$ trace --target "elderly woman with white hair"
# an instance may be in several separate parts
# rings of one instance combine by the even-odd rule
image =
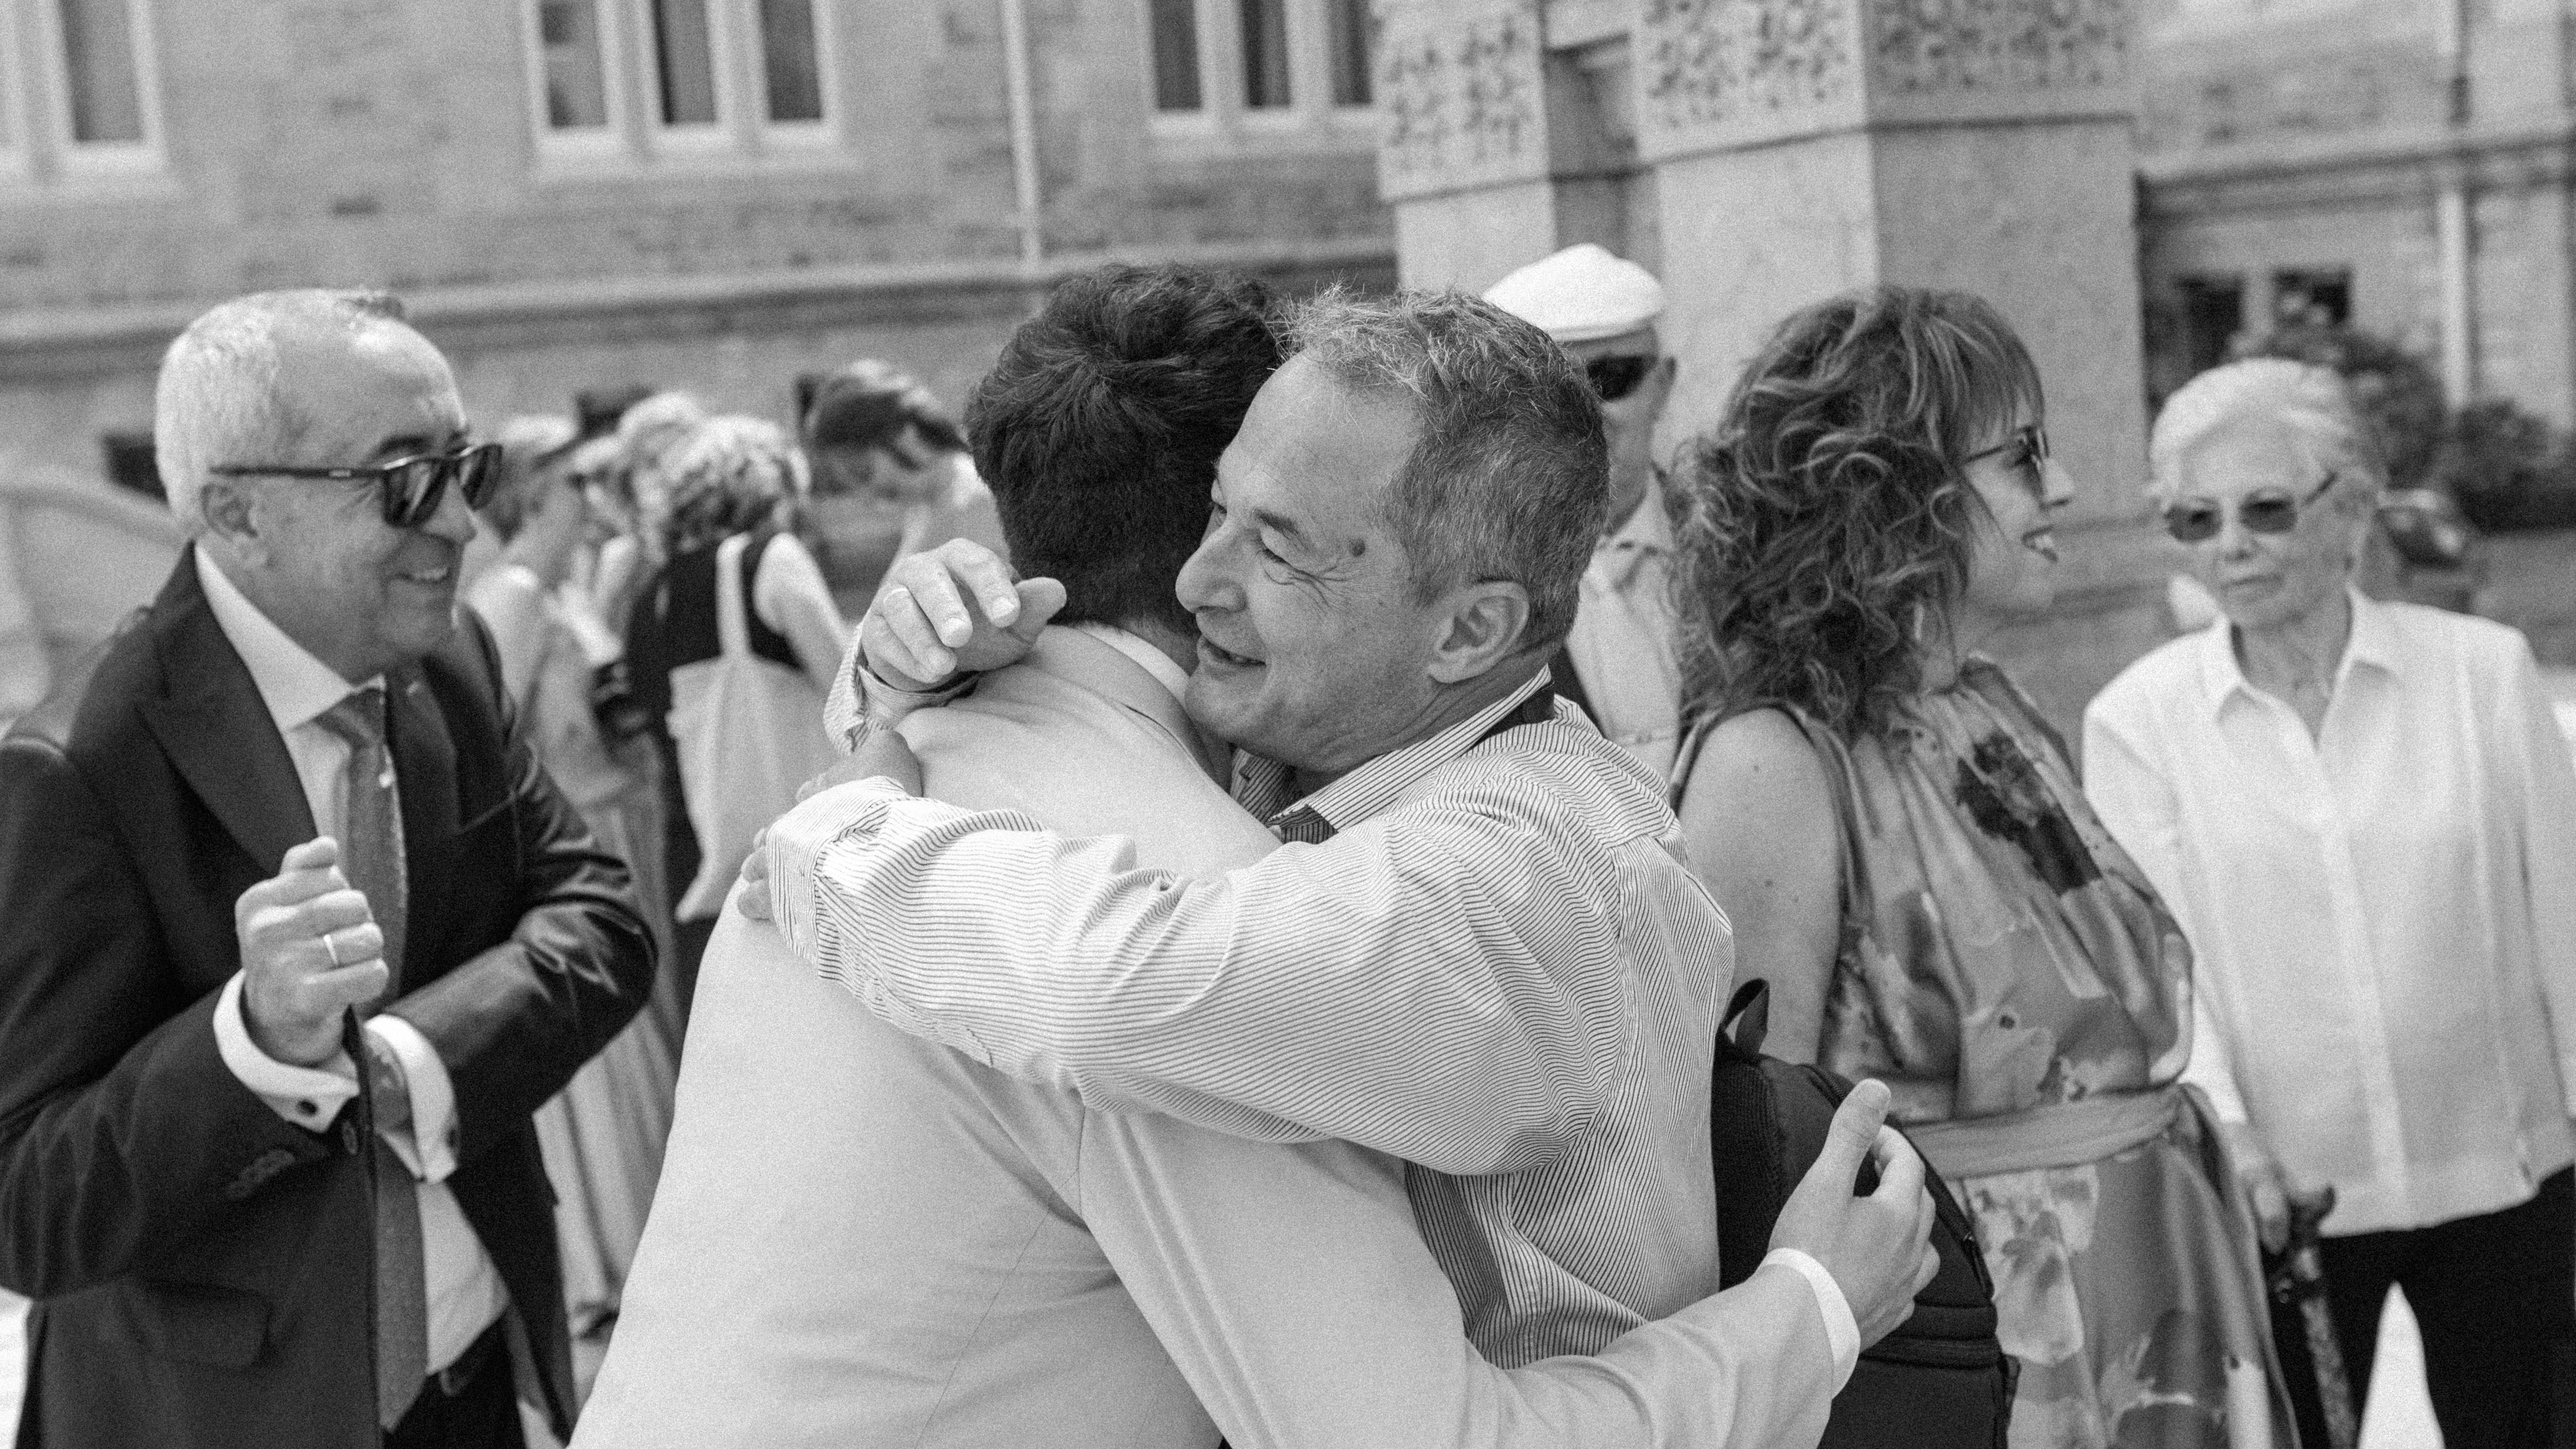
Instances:
[[[2576,782],[2524,638],[2492,621],[2364,597],[2351,583],[2385,478],[2373,440],[2331,370],[2266,358],[2206,372],[2172,397],[2154,426],[2149,455],[2163,520],[2224,617],[2137,660],[2086,711],[2086,786],[2098,812],[2180,918],[2198,958],[2196,1051],[2185,1076],[2213,1100],[2259,1206],[2277,1215],[2284,1187],[2334,1189],[2323,1252],[2339,1346],[2355,1384],[2367,1385],[2381,1309],[2392,1284],[2403,1288],[2421,1326],[2431,1399],[2449,1449],[2548,1443],[2552,1349],[2576,1329],[2569,1169],[2576,1145]]]
[[[806,461],[789,432],[764,418],[720,416],[702,420],[657,458],[654,511],[661,565],[628,616],[627,657],[634,695],[654,722],[664,768],[667,878],[676,897],[674,954],[684,1004],[693,992],[696,967],[754,831],[794,804],[794,786],[837,760],[822,730],[822,708],[849,634],[817,562],[794,530],[810,488]]]

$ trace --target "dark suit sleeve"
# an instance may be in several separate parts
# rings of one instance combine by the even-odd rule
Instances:
[[[0,1284],[40,1298],[71,1292],[149,1265],[202,1231],[286,1167],[332,1155],[330,1141],[285,1122],[234,1077],[219,1056],[210,1022],[216,994],[181,1001],[153,912],[106,810],[61,750],[49,740],[22,735],[0,742]]]
[[[478,621],[469,624],[490,702],[501,722],[514,860],[465,861],[464,868],[513,868],[518,920],[507,938],[395,1002],[390,1010],[418,1027],[437,1051],[455,1086],[459,1161],[468,1161],[518,1128],[634,1017],[650,995],[656,966],[651,936],[636,908],[626,867],[599,845],[541,767],[498,686],[498,664]]]

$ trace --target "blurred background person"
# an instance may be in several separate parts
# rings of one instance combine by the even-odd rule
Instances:
[[[1552,670],[1556,692],[1582,706],[1607,737],[1662,779],[1672,770],[1679,731],[1680,682],[1670,581],[1673,534],[1662,475],[1653,455],[1654,431],[1672,391],[1678,364],[1664,351],[1655,325],[1665,309],[1665,290],[1646,268],[1584,242],[1510,273],[1485,293],[1486,300],[1542,328],[1582,365],[1601,408],[1610,451],[1611,495],[1607,528],[1581,581],[1577,618]]]
[[[2489,620],[2363,596],[2352,584],[2385,479],[2376,445],[2332,370],[2265,358],[2206,371],[2171,397],[2151,433],[2151,472],[2166,524],[2224,618],[2133,663],[2093,701],[2085,720],[2087,786],[2105,821],[2176,908],[2200,959],[2200,1044],[2189,1069],[2235,1134],[2258,1201],[2279,1201],[2273,1157],[2297,1187],[2334,1189],[2323,1254],[2337,1337],[2352,1383],[2367,1386],[2389,1286],[2401,1286],[2420,1326],[2431,1403],[2449,1449],[2550,1443],[2551,1363],[2576,1328],[2570,1164],[2576,1149],[2576,780],[2523,634]]]
[[[664,833],[655,754],[640,713],[618,689],[623,641],[598,616],[582,577],[592,544],[590,511],[569,464],[580,443],[569,419],[540,416],[513,418],[498,431],[502,473],[478,517],[501,544],[497,562],[474,582],[468,601],[489,628],[501,660],[503,683],[540,761],[604,847],[629,865],[637,902],[664,961],[670,960],[671,910],[664,878]],[[621,1290],[647,1215],[670,1127],[681,1014],[672,972],[664,970],[639,1016],[534,1116],[555,1197],[571,1331],[580,1339],[597,1339],[617,1316]]]
[[[617,482],[633,518],[632,531],[641,546],[645,563],[655,569],[667,560],[660,546],[667,532],[667,460],[709,417],[703,404],[692,393],[672,390],[653,393],[627,407],[619,416],[612,435],[618,446]]]
[[[645,514],[660,520],[657,554],[665,561],[638,599],[627,626],[628,676],[661,758],[666,880],[674,895],[676,987],[685,1012],[704,947],[755,831],[794,804],[794,788],[838,759],[822,731],[822,707],[849,634],[815,559],[795,531],[809,487],[805,459],[786,430],[762,418],[721,416],[702,420],[652,464],[658,501]]]
[[[634,603],[655,570],[659,544],[647,540],[623,445],[612,433],[585,438],[575,443],[563,462],[568,482],[584,496],[587,547],[577,555],[576,564],[588,576],[581,580],[596,616],[621,632]]]
[[[2204,1107],[2176,1085],[2191,1050],[2190,951],[2146,878],[2091,815],[2058,739],[2024,695],[1976,649],[2005,623],[2046,611],[2055,593],[2053,514],[2074,488],[2047,450],[2042,383],[2022,342],[1989,304],[1967,294],[1884,287],[1819,303],[1789,317],[1738,381],[1718,427],[1690,449],[1676,478],[1688,505],[1677,543],[1688,725],[1676,787],[1689,856],[1734,923],[1742,976],[1771,982],[1770,1052],[1891,1085],[1897,1119],[1973,1215],[1994,1281],[2002,1346],[2021,1362],[2009,1441],[2017,1448],[2289,1444],[2290,1411],[2272,1386],[2267,1318],[2251,1223],[2235,1204]]]
[[[925,388],[884,361],[864,359],[838,372],[800,380],[800,432],[814,483],[807,533],[838,602],[853,617],[862,612],[893,560],[960,536],[1006,554],[992,493],[976,473],[964,432]]]

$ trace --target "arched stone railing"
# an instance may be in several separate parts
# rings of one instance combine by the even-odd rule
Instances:
[[[179,526],[164,506],[78,475],[15,465],[0,457],[0,726],[40,701],[64,667],[78,653],[106,636],[129,612],[150,600],[172,567],[183,541]]]

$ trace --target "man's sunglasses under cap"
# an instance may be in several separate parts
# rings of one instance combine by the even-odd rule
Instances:
[[[501,445],[490,442],[466,446],[447,453],[411,455],[372,466],[327,468],[264,464],[215,465],[207,471],[218,476],[272,476],[376,483],[383,520],[392,527],[416,527],[434,516],[451,484],[460,488],[468,508],[479,509],[486,503],[500,473]]]
[[[1587,379],[1597,398],[1604,403],[1620,400],[1635,392],[1652,372],[1660,359],[1652,355],[1614,355],[1594,358],[1584,364]]]

